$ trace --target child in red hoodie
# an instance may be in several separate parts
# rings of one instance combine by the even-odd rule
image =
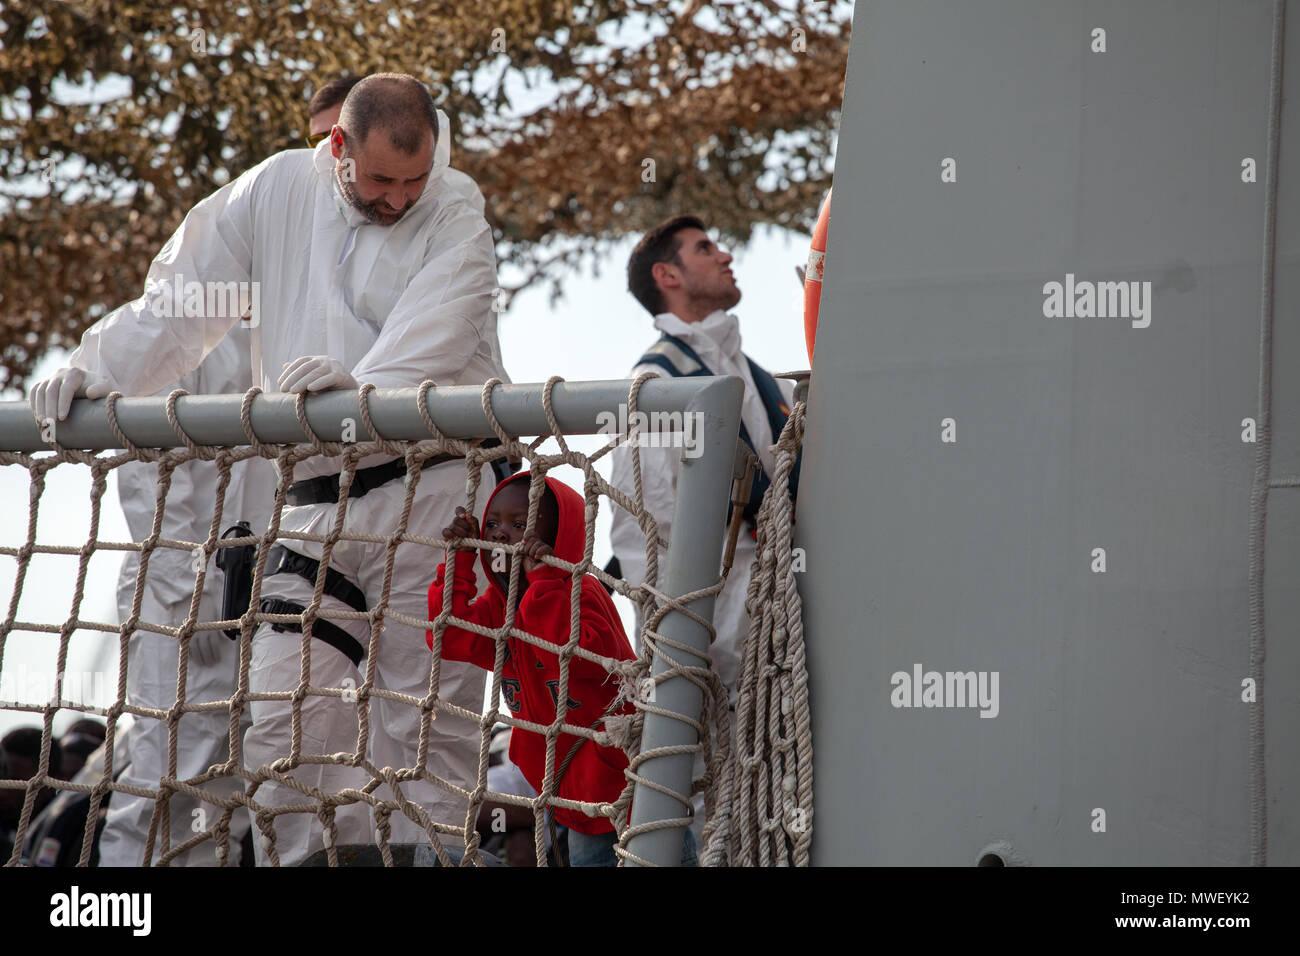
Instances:
[[[547,476],[534,533],[526,539],[514,627],[560,648],[569,642],[571,574],[537,560],[549,553],[574,564],[582,560],[585,541],[585,502],[576,490]],[[509,582],[509,547],[525,538],[530,472],[520,472],[498,485],[485,506],[482,535],[473,516],[458,506],[453,524],[442,532],[445,538],[480,537],[497,545],[497,551],[482,549],[479,556],[490,585],[482,595],[476,595],[476,579],[468,553],[457,556],[451,610],[454,616],[494,630],[504,623]],[[503,694],[515,717],[545,725],[555,720],[560,676],[558,654],[511,636],[508,640],[502,675]],[[627,757],[620,748],[599,745],[590,739],[562,733],[557,739],[554,769],[557,773],[572,748],[578,747],[556,789],[560,799],[612,804],[624,789]],[[635,659],[614,604],[597,578],[584,574],[580,589],[579,646],[603,657],[625,660]],[[566,724],[598,729],[618,691],[617,680],[599,664],[576,655],[570,658]],[[555,820],[567,829],[570,865],[615,866],[616,835],[609,818],[557,807]],[[495,642],[492,638],[448,625],[441,640],[443,658],[469,662],[491,672],[494,666]],[[508,754],[535,790],[542,791],[546,744],[544,735],[515,728]],[[428,596],[430,619],[442,613],[446,563],[439,566]],[[683,863],[694,861],[694,842],[688,829]],[[626,703],[613,712],[629,714],[633,707]],[[434,633],[427,631],[429,647],[434,648]]]

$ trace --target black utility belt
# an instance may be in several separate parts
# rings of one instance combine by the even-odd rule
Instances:
[[[287,490],[286,503],[295,506],[337,502],[340,494],[341,475],[325,475],[293,483]],[[407,472],[406,462],[399,459],[384,464],[355,471],[348,498],[358,498],[383,485],[404,476]],[[420,467],[424,469],[462,457],[450,454],[442,454],[426,459]]]
[[[251,602],[252,571],[256,561],[256,548],[253,544],[237,547],[225,548],[218,552],[217,563],[224,573],[222,620],[233,620],[243,617]],[[314,586],[319,570],[319,561],[275,544],[269,551],[263,578],[283,573],[295,573]],[[324,592],[362,613],[369,609],[363,591],[334,568],[326,568]],[[252,536],[248,524],[242,522],[224,532],[223,538]],[[295,611],[276,610],[267,612],[265,597],[260,603],[260,610],[269,613],[302,613],[302,607]],[[234,628],[225,632],[232,639],[238,639],[241,630]],[[285,625],[277,625],[275,629],[284,630]]]
[[[337,502],[340,494],[341,475],[325,475],[294,483],[287,488],[286,501],[289,505],[295,506]],[[358,498],[379,487],[406,475],[407,468],[404,460],[396,459],[387,463],[355,471],[348,498]],[[463,460],[463,456],[451,454],[439,454],[426,459],[421,465],[421,470],[455,460]],[[491,463],[498,475],[498,480],[503,480],[512,472],[506,472],[503,477],[499,465],[505,464],[505,459],[498,458]],[[494,437],[482,441],[478,447],[485,448],[499,447],[500,440]]]

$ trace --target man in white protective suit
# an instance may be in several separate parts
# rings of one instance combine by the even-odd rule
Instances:
[[[195,459],[174,469],[164,509],[162,537],[201,543],[207,539],[213,518],[219,473],[215,464]],[[165,710],[176,703],[179,647],[174,638],[138,629],[130,637],[127,683],[128,702],[140,706]],[[152,551],[142,592],[140,621],[179,627],[189,613],[197,571],[192,553],[161,547]],[[100,866],[137,866],[159,862],[162,838],[156,835],[151,859],[146,862],[144,850],[156,801],[120,791],[113,796],[100,844]],[[191,637],[185,700],[193,704],[230,699],[237,684],[238,646],[221,631],[202,631]],[[219,531],[244,520],[258,535],[266,530],[276,487],[276,472],[267,460],[257,456],[232,465]],[[176,775],[181,781],[195,777],[229,759],[229,713],[212,711],[184,714],[178,722]],[[176,384],[191,394],[243,393],[251,384],[249,329],[237,325],[196,369]],[[121,783],[155,790],[168,768],[168,730],[166,722],[139,716],[124,755],[130,766]],[[157,464],[131,461],[117,469],[118,494],[132,539],[139,542],[151,535],[156,506]],[[222,808],[179,792],[170,798],[170,846],[174,848],[216,823]],[[220,620],[224,576],[210,559],[196,621]],[[127,554],[119,577],[118,604],[121,621],[129,618],[136,590],[139,555]],[[213,842],[204,842],[171,859],[170,866],[210,866],[220,864]],[[241,841],[249,826],[248,815],[241,807],[231,816],[228,865],[238,865]],[[203,789],[222,799],[243,788],[243,780],[233,776],[204,784]]]
[[[776,380],[742,352],[738,317],[730,312],[742,297],[730,265],[733,258],[708,237],[703,221],[691,216],[676,216],[660,224],[641,238],[629,258],[628,289],[652,317],[660,336],[635,365],[629,377],[652,371],[663,377],[734,375],[745,381],[740,439],[755,453],[763,470],[755,478],[727,582],[715,600],[712,618],[717,635],[711,646],[711,664],[728,691],[734,708],[744,642],[750,626],[745,602],[750,573],[756,556],[755,517],[776,465],[772,449],[788,416],[794,389],[789,382]],[[691,447],[644,447],[640,452],[644,506],[655,516],[663,540],[671,540],[678,471],[683,455],[692,453]],[[612,515],[611,544],[622,577],[636,586],[646,575],[646,537],[631,514],[616,506]],[[626,443],[612,452],[612,484],[633,497],[633,449]],[[703,799],[697,794],[695,822],[691,829],[701,839]],[[699,428],[682,430],[682,443],[699,436]],[[659,549],[660,582],[662,586],[666,549]],[[726,526],[716,529],[719,543],[725,538]],[[695,777],[704,771],[703,761],[697,759]],[[667,444],[667,435],[650,439]],[[792,487],[797,485],[798,470],[792,474]],[[638,610],[638,634],[643,623]]]
[[[470,178],[451,167],[446,121],[419,80],[401,74],[378,74],[365,79],[348,94],[337,125],[315,150],[289,150],[273,156],[195,206],[149,268],[145,294],[88,329],[67,367],[36,386],[30,398],[38,420],[65,418],[74,395],[149,394],[193,369],[246,313],[210,296],[196,316],[190,310],[190,284],[250,283],[253,377],[267,391],[301,392],[337,388],[414,386],[429,378],[442,385],[479,385],[493,376],[505,380],[493,307],[496,279],[493,241],[479,190]],[[345,529],[385,535],[396,528],[405,496],[404,463],[378,454],[359,461]],[[386,545],[341,541],[332,554],[323,608],[343,611],[373,608],[381,599]],[[312,628],[310,683],[318,687],[360,686],[371,631],[366,621],[317,621]],[[298,464],[280,529],[323,535],[332,528],[342,460],[317,457]],[[270,554],[260,610],[269,613],[300,613],[310,602],[322,546],[288,538]],[[432,662],[420,631],[388,618],[380,642],[377,686],[420,698],[426,694]],[[249,690],[255,693],[292,692],[299,683],[301,626],[261,624],[253,640]],[[432,460],[418,481],[407,533],[436,538],[465,493],[465,462]],[[302,702],[302,755],[355,751],[358,727],[356,702],[312,695]],[[373,700],[369,759],[378,767],[415,767],[420,713],[403,703]],[[477,724],[439,712],[431,727],[428,772],[460,786],[472,786],[477,760]],[[290,753],[291,712],[289,701],[254,701],[243,761],[254,770]],[[389,609],[423,621],[434,560],[428,548],[406,542],[397,549]],[[321,824],[313,813],[290,813],[275,817],[276,848],[282,865],[296,864],[323,847]],[[425,780],[401,785],[402,796],[422,806],[436,822],[464,826],[466,801]],[[483,676],[468,665],[443,662],[439,698],[476,712],[482,706]],[[335,764],[303,763],[291,772],[297,782],[327,793],[364,785],[364,771]],[[366,805],[339,806],[334,817],[340,844],[370,843],[373,823]],[[264,807],[311,802],[293,787],[264,781],[253,798]],[[422,827],[396,813],[390,839],[396,843],[428,842]],[[395,797],[385,783],[374,792],[381,800]],[[268,863],[266,844],[258,840],[258,862]],[[485,465],[481,481],[492,488],[492,470]]]

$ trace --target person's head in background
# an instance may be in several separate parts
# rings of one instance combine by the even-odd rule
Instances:
[[[35,776],[38,769],[42,739],[42,729],[35,727],[26,727],[13,730],[0,739],[0,747],[3,751],[8,767],[6,779],[26,781]],[[0,789],[0,822],[10,827],[17,827],[25,797],[24,789]],[[58,741],[51,741],[49,760],[49,776],[62,779],[62,754]],[[33,817],[54,797],[55,791],[44,786],[38,793],[33,809]]]
[[[428,89],[417,78],[404,74],[387,73],[368,76],[355,85],[344,100],[338,122],[330,132],[331,151],[336,161],[336,178],[344,198],[371,223],[395,225],[421,195],[433,166],[438,130],[437,110]]]
[[[361,81],[362,77],[349,74],[329,82],[316,91],[308,104],[309,126],[307,141],[309,147],[314,147],[329,135],[331,129],[337,124],[339,115],[348,93]]]
[[[511,736],[511,728],[507,726],[497,726],[493,731],[489,747],[489,767],[501,765],[507,757]]]
[[[689,323],[700,321],[717,311],[729,310],[739,302],[741,294],[730,266],[734,258],[710,239],[703,222],[696,217],[683,215],[668,219],[644,235],[632,252],[628,264],[628,289],[652,316],[668,312]]]
[[[106,733],[105,724],[91,719],[80,719],[72,724],[58,742],[62,752],[60,779],[72,780],[82,768],[89,756],[103,745]]]

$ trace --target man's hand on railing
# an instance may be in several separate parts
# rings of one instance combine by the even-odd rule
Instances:
[[[81,396],[93,399],[107,396],[112,389],[107,380],[74,367],[64,367],[34,386],[29,396],[29,401],[39,426],[48,420],[62,421],[66,419],[74,398]]]
[[[303,356],[285,365],[278,384],[281,391],[290,393],[319,391],[331,389],[356,388],[358,384],[348,369],[335,359],[327,356]]]

